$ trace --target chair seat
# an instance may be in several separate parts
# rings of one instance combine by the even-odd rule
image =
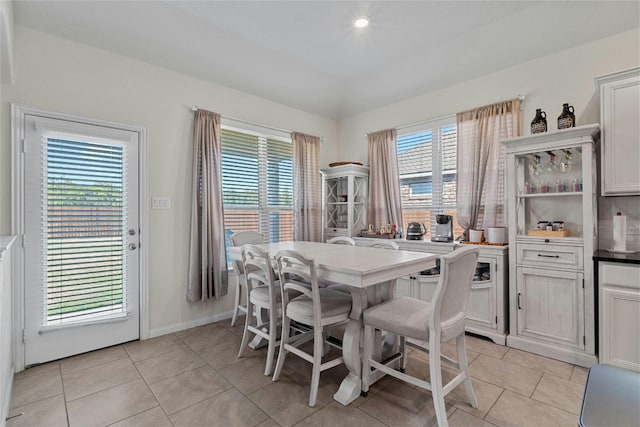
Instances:
[[[347,316],[351,313],[352,296],[333,290],[324,288],[319,290],[321,305],[321,314],[323,319],[343,315]],[[307,322],[313,319],[313,300],[305,295],[301,295],[291,300],[287,307],[287,315],[296,321]]]
[[[421,300],[409,297],[397,297],[369,309],[364,312],[364,323],[372,326],[378,329],[397,333],[404,336],[428,341],[429,337],[428,319],[430,304]]]
[[[259,286],[252,289],[250,295],[251,300],[253,304],[264,306],[269,306],[269,290],[267,286]],[[279,289],[277,289],[276,292],[276,302],[281,304],[281,293]],[[279,282],[275,281],[274,284],[277,288],[279,288]]]

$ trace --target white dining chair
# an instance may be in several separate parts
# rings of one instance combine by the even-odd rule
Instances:
[[[236,322],[240,311],[246,314],[247,310],[246,305],[242,303],[242,288],[244,288],[246,293],[247,284],[245,280],[244,270],[241,261],[233,260],[233,267],[237,274],[237,281],[235,287],[234,305],[231,323],[232,328]],[[245,244],[260,244],[264,243],[264,238],[262,234],[254,231],[241,231],[230,235],[229,240],[232,246],[241,246]],[[261,317],[261,312],[257,314]]]
[[[241,358],[246,349],[251,333],[267,340],[267,358],[265,366],[264,375],[272,375],[276,349],[279,344],[277,337],[279,332],[281,304],[281,292],[279,283],[276,279],[272,267],[269,253],[254,245],[246,244],[242,246],[242,258],[247,289],[246,296],[246,313],[243,337],[238,354]],[[255,315],[262,310],[266,310],[269,314],[269,322],[263,322]]]
[[[337,236],[327,240],[326,243],[333,244],[341,244],[351,246],[356,246],[356,244],[355,240],[349,237],[343,236]]]
[[[278,380],[287,354],[290,352],[313,364],[309,402],[309,406],[314,407],[317,400],[320,372],[344,363],[342,355],[323,363],[322,358],[324,341],[322,328],[342,323],[348,320],[351,309],[352,300],[350,295],[324,288],[319,288],[318,284],[315,261],[295,251],[280,251],[276,256],[282,291],[282,303],[283,311],[282,334],[279,353],[274,375],[273,382]],[[290,327],[291,321],[312,327],[313,339],[313,354],[307,353],[299,347],[307,341],[303,335],[290,336]],[[326,341],[331,345],[335,345],[332,341]],[[300,278],[306,282],[301,284]],[[303,295],[295,296],[298,292]]]
[[[364,327],[364,348],[362,382],[365,396],[374,379],[385,373],[416,386],[431,391],[439,427],[448,426],[444,397],[458,385],[463,383],[472,408],[477,408],[477,401],[473,390],[467,362],[465,343],[465,313],[472,285],[473,274],[475,270],[479,252],[479,248],[465,247],[440,258],[441,271],[439,281],[432,299],[431,303],[408,297],[397,297],[366,310],[363,315]],[[409,344],[429,353],[430,383],[404,373],[407,359],[406,346]],[[375,343],[375,334],[377,330],[392,332],[400,336],[400,353],[384,364],[374,359]],[[447,363],[458,370],[458,374],[447,384],[442,385],[441,362]],[[455,339],[456,344],[457,361],[442,355],[441,345]],[[387,365],[401,361],[401,372]],[[415,341],[428,343],[426,347],[415,345]]]

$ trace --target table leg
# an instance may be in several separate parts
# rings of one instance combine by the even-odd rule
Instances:
[[[366,289],[351,287],[352,301],[352,309],[349,322],[346,328],[343,339],[343,352],[344,362],[349,372],[342,382],[338,390],[334,395],[334,399],[343,405],[347,405],[357,399],[360,395],[362,383],[361,380],[361,368],[360,341],[363,325],[362,318],[362,314],[367,307],[367,294]]]

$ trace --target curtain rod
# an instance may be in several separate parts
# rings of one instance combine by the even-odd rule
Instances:
[[[221,118],[231,120],[252,126],[256,126],[272,130],[291,134],[293,132],[290,130],[284,129],[258,123],[249,121],[248,120],[240,119],[224,115],[221,115]],[[200,108],[197,106],[193,106],[191,111],[198,111]],[[319,137],[320,141],[323,143],[326,139],[323,137]]]
[[[446,115],[440,117],[421,121],[410,124],[395,127],[396,130],[400,130],[423,124],[430,122],[437,121],[450,117],[452,115]],[[524,95],[518,95],[517,97],[521,104],[520,105],[520,111],[523,111],[523,107],[522,104],[526,98],[526,96]],[[364,134],[367,136],[371,133],[376,133],[374,132],[368,132]],[[498,101],[496,102],[502,102],[500,101],[502,100]],[[492,104],[487,104],[490,105]]]

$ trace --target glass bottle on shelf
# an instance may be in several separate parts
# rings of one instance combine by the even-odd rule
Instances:
[[[546,113],[540,109],[536,109],[536,114],[531,124],[531,134],[543,133],[547,131]]]
[[[574,108],[567,103],[563,104],[563,110],[559,117],[557,121],[558,129],[565,129],[575,127],[575,121]]]

